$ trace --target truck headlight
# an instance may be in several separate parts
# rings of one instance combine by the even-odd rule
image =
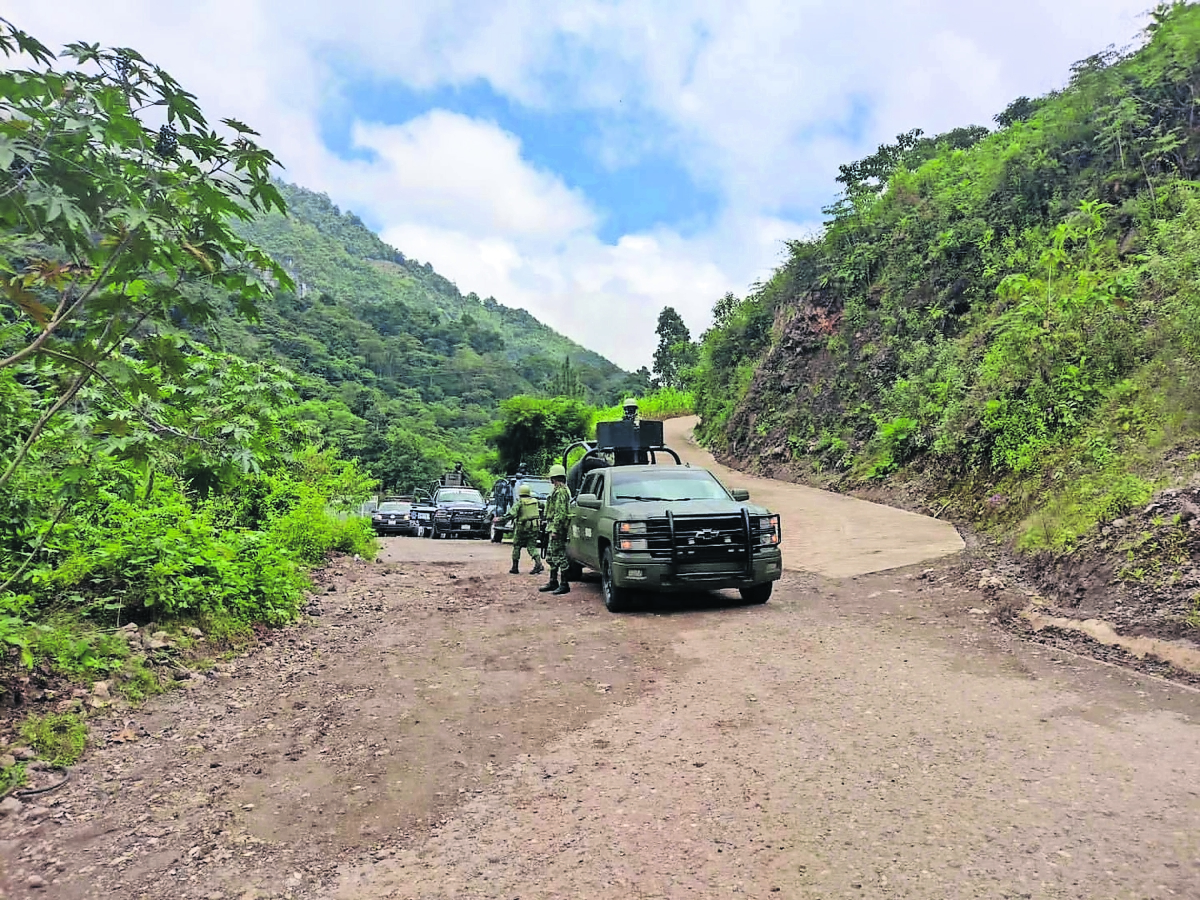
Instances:
[[[623,551],[648,551],[649,547],[649,542],[646,538],[636,539],[622,538],[619,542],[619,549]]]
[[[640,535],[647,534],[647,523],[643,522],[621,522],[618,526],[618,533],[622,535]]]
[[[761,546],[774,546],[779,544],[781,540],[781,534],[780,517],[777,515],[762,517],[758,518],[759,542]]]

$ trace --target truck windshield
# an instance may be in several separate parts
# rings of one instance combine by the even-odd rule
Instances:
[[[617,468],[611,471],[613,503],[696,500],[727,500],[732,499],[721,484],[707,471],[695,469],[668,470],[653,472],[644,470],[624,472]]]
[[[518,489],[521,484],[529,486],[531,490],[532,495],[540,499],[547,499],[552,491],[552,484],[547,481],[526,480],[518,483]]]
[[[454,490],[442,490],[437,493],[437,502],[466,502],[483,503],[482,495],[478,491],[472,490],[467,490],[458,489]]]

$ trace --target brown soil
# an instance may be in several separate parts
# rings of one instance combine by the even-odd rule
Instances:
[[[91,750],[66,786],[0,818],[0,896],[17,898],[395,898],[866,897],[960,898],[1195,897],[1200,877],[1200,693],[1022,640],[989,624],[1002,613],[1002,596],[963,585],[963,555],[928,561],[944,531],[841,530],[832,516],[785,525],[788,571],[766,606],[742,606],[729,593],[661,599],[635,615],[609,616],[591,582],[558,599],[534,591],[539,579],[506,575],[508,546],[390,537],[381,563],[342,562],[324,575],[317,616],[216,669],[203,682],[94,723],[93,735],[137,737]],[[858,569],[836,579],[820,575],[812,560],[861,559]],[[869,561],[909,554],[916,566],[879,572]],[[781,506],[810,500],[782,485]],[[878,554],[865,553],[868,532],[882,536]]]

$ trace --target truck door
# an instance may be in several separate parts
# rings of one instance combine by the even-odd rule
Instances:
[[[595,524],[596,510],[577,506],[577,498],[572,500],[571,509],[571,517],[568,530],[568,542],[571,554],[576,560],[589,566],[594,566],[598,564],[596,549]],[[586,474],[580,488],[579,494],[592,494],[594,490],[598,473],[593,472]]]

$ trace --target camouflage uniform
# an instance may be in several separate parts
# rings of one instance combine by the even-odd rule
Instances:
[[[565,484],[558,484],[554,488],[546,504],[545,513],[549,538],[546,559],[551,569],[565,571],[568,566],[566,551],[567,532],[569,516],[570,494]]]
[[[521,549],[527,550],[535,565],[534,571],[535,575],[542,570],[541,556],[538,544],[538,522],[540,515],[539,503],[536,498],[528,495],[522,495],[514,502],[508,511],[507,518],[514,520],[512,559],[513,570],[515,571],[519,562]]]

